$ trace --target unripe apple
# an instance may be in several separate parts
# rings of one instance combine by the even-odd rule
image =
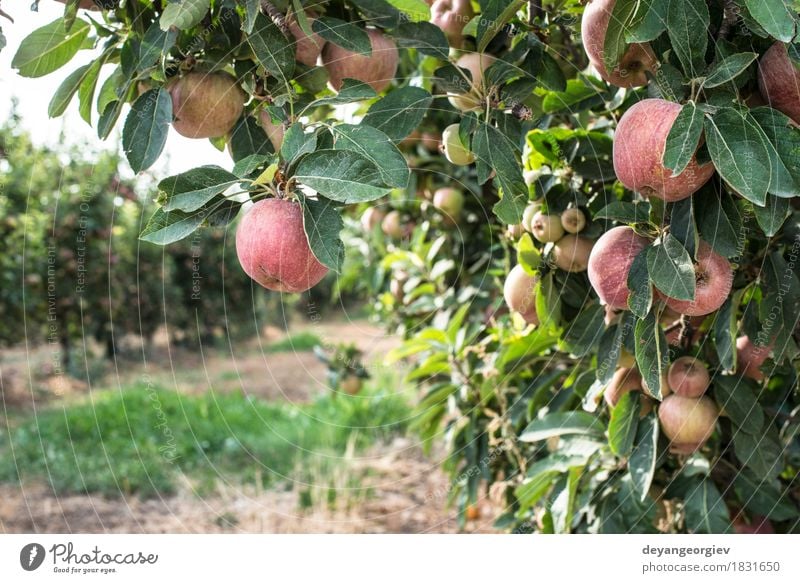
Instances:
[[[406,230],[403,225],[401,213],[395,209],[385,215],[381,224],[382,231],[387,236],[395,240],[403,239]]]
[[[641,390],[642,377],[636,368],[617,368],[603,395],[606,402],[610,407],[615,407],[623,395],[629,392]]]
[[[440,28],[445,34],[451,47],[457,48],[461,48],[463,41],[463,37],[462,32],[467,23],[473,18],[474,12],[470,0],[436,0],[431,5],[431,13],[430,22]]]
[[[672,450],[677,453],[687,454],[697,450],[704,444],[713,433],[719,413],[717,406],[709,397],[691,398],[673,394],[666,397],[659,407],[658,414],[662,431],[670,440]]]
[[[772,345],[759,346],[752,342],[748,336],[741,336],[736,340],[737,354],[737,372],[742,375],[757,381],[763,381],[765,376],[760,367],[763,365],[772,350]]]
[[[539,202],[531,202],[526,207],[523,212],[522,223],[522,227],[527,231],[532,233],[532,222],[534,217],[539,211],[542,207],[542,204]]]
[[[445,187],[435,191],[433,197],[433,206],[442,213],[449,219],[455,222],[458,220],[464,205],[464,197],[461,191],[455,188],[449,187]]]
[[[265,110],[262,110],[259,116],[260,123],[273,147],[276,153],[280,152],[286,129],[283,123],[274,123],[269,112]]]
[[[633,261],[640,252],[648,246],[650,242],[647,238],[639,236],[631,227],[614,227],[596,241],[590,256],[588,266],[588,275],[592,286],[603,304],[607,304],[610,308],[620,310],[627,310],[630,291],[627,286],[627,280]]]
[[[475,157],[473,153],[464,146],[459,135],[459,124],[453,124],[444,129],[442,137],[444,152],[447,159],[454,165],[463,166],[471,164],[475,161]]]
[[[311,67],[315,66],[325,44],[325,40],[318,34],[312,31],[310,36],[305,33],[300,26],[296,18],[293,16],[287,19],[289,30],[296,41],[295,46],[295,59],[299,62],[307,66]],[[313,26],[315,18],[309,16],[307,19],[309,28]]]
[[[204,73],[198,72],[191,72],[181,77],[172,79],[167,86],[172,99],[174,121],[172,125],[179,134],[189,138],[210,138],[223,136],[230,132],[242,114],[246,96],[233,76],[225,72]]]
[[[682,174],[675,176],[662,163],[667,137],[681,109],[680,104],[660,99],[646,99],[637,103],[627,110],[618,123],[613,146],[613,163],[617,177],[624,186],[645,196],[652,196],[670,202],[678,201],[690,196],[698,190],[711,178],[715,171],[711,162],[701,165],[694,156]]]
[[[381,92],[389,86],[395,75],[399,61],[399,56],[397,48],[393,40],[376,29],[366,29],[371,42],[372,52],[370,56],[349,51],[333,43],[327,43],[324,47],[322,53],[322,61],[329,74],[329,85],[333,90],[338,92],[341,88],[345,78],[351,78],[368,84],[377,92]]]
[[[559,215],[550,215],[544,214],[538,210],[531,220],[530,226],[532,235],[539,241],[544,243],[557,241],[564,236],[564,230],[561,224]]]
[[[348,372],[339,382],[339,386],[340,390],[349,395],[356,395],[362,390],[362,379],[356,375]]]
[[[733,270],[728,260],[717,253],[704,241],[700,241],[696,254],[695,273],[696,288],[694,300],[678,300],[671,298],[666,298],[666,305],[677,312],[689,316],[703,316],[718,310],[726,300],[732,288],[733,278]]]
[[[668,371],[668,383],[672,392],[678,395],[686,397],[697,398],[704,395],[710,384],[710,376],[707,367],[701,362],[690,356],[683,356],[674,361],[671,365]]]
[[[578,208],[569,208],[561,213],[561,222],[564,229],[567,233],[575,234],[583,230],[586,225],[586,217],[582,211]]]
[[[362,228],[366,233],[372,233],[377,226],[384,220],[385,214],[382,210],[376,207],[367,208],[362,215],[360,220]]]
[[[761,94],[770,106],[784,113],[796,123],[800,124],[800,66],[792,62],[788,54],[787,45],[777,41],[762,57],[759,63],[758,83]]]
[[[553,251],[553,258],[557,267],[563,270],[573,273],[587,271],[589,259],[594,244],[593,240],[572,234],[569,234],[564,236],[556,242]]]
[[[300,204],[283,199],[272,198],[256,202],[240,221],[236,233],[236,248],[239,261],[244,271],[259,284],[270,290],[295,293],[305,291],[317,284],[328,273],[328,268],[319,262],[310,249],[303,225],[303,213]]]
[[[496,58],[490,55],[481,53],[468,53],[463,55],[456,61],[455,65],[460,68],[469,70],[471,77],[471,88],[469,92],[465,93],[449,93],[449,101],[453,106],[462,111],[470,111],[479,110],[484,107],[484,85],[483,72],[496,61]]]
[[[515,241],[521,238],[525,230],[521,224],[515,224],[513,225],[508,225],[506,229],[506,236],[510,239]]]
[[[510,310],[519,313],[529,323],[534,324],[538,324],[538,317],[535,306],[535,288],[539,278],[528,274],[521,265],[516,265],[509,273],[504,284],[504,299]]]
[[[646,71],[654,72],[658,66],[658,61],[649,44],[634,43],[629,46],[616,69],[609,74],[603,62],[604,47],[607,30],[616,0],[593,0],[584,10],[581,26],[582,43],[591,63],[601,77],[608,82],[617,86],[628,88],[647,85],[648,81]]]

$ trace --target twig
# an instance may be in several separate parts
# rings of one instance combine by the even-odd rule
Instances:
[[[291,34],[284,14],[274,6],[270,0],[261,0],[261,8],[263,13],[270,17],[270,18],[281,30],[287,36]]]
[[[529,0],[528,4],[529,8],[529,24],[533,25],[535,19],[542,16],[542,4],[541,0]]]
[[[734,0],[724,0],[723,18],[717,35],[717,39],[725,39],[729,34],[733,26],[738,22],[739,16],[739,9]]]

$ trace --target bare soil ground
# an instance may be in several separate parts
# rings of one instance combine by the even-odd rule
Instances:
[[[407,438],[398,438],[346,462],[333,482],[321,491],[295,483],[269,490],[250,485],[216,484],[199,492],[188,480],[176,495],[149,500],[76,495],[56,497],[44,484],[0,485],[0,532],[84,533],[103,532],[153,533],[355,533],[491,532],[492,513],[488,504],[481,506],[481,516],[459,530],[455,509],[446,507],[449,479],[438,469],[436,456],[425,457],[417,445]],[[209,390],[240,391],[268,400],[305,401],[327,389],[325,365],[309,351],[267,353],[262,347],[286,337],[280,330],[266,330],[261,338],[243,344],[192,351],[159,345],[144,358],[120,358],[106,372],[104,386],[126,386],[146,376],[155,384],[191,393]],[[4,352],[0,374],[4,398],[19,411],[84,394],[90,386],[62,375],[49,375],[49,349],[45,348]],[[324,343],[354,342],[365,354],[364,360],[373,372],[380,370],[382,356],[399,341],[366,322],[343,321],[312,324],[293,328],[294,335],[303,329],[318,335]]]

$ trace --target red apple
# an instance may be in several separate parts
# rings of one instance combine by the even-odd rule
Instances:
[[[283,123],[278,122],[278,123],[273,122],[272,118],[269,112],[265,110],[262,110],[259,116],[260,123],[273,147],[276,153],[280,152],[286,129]]]
[[[686,397],[697,398],[704,395],[710,384],[710,376],[707,368],[705,364],[690,356],[683,356],[674,361],[671,365],[668,371],[668,383],[672,392],[678,395]]]
[[[553,250],[553,259],[557,267],[568,272],[582,272],[587,270],[589,258],[594,244],[593,240],[582,237],[573,234],[569,234],[564,236],[555,243]]]
[[[367,208],[362,215],[360,220],[362,228],[366,233],[372,233],[377,226],[384,220],[385,214],[382,210],[376,207]]]
[[[670,439],[672,451],[676,453],[688,454],[700,448],[713,433],[719,412],[715,403],[709,397],[692,398],[673,394],[664,398],[658,409],[658,415],[663,433]]]
[[[167,85],[172,99],[174,120],[172,125],[178,133],[186,137],[199,139],[223,136],[230,132],[242,114],[246,96],[233,76],[225,72],[206,73],[191,72],[181,78],[175,77]]]
[[[437,0],[431,4],[431,13],[430,22],[440,28],[445,34],[450,45],[455,48],[461,48],[463,41],[463,37],[462,32],[467,23],[473,18],[474,12],[470,0]]]
[[[521,314],[524,320],[531,324],[538,324],[539,322],[535,306],[535,288],[539,278],[528,274],[521,265],[516,265],[509,273],[504,284],[504,299],[510,310]]]
[[[629,392],[636,391],[640,391],[642,387],[642,378],[639,372],[636,368],[618,368],[612,378],[604,392],[604,398],[607,404],[611,407],[615,407],[623,395]]]
[[[729,261],[717,253],[704,241],[700,241],[697,251],[695,267],[695,275],[696,287],[694,300],[678,300],[671,298],[666,298],[666,305],[670,308],[679,313],[690,316],[703,316],[711,313],[720,308],[727,298],[732,288],[733,278],[733,270]]]
[[[737,354],[737,372],[746,377],[759,381],[764,380],[765,376],[760,367],[763,365],[772,350],[772,344],[762,346],[754,344],[748,336],[741,336],[736,340]]]
[[[295,47],[295,57],[297,61],[307,66],[311,67],[315,66],[325,44],[325,40],[321,36],[314,32],[309,36],[303,31],[295,17],[292,15],[286,20],[290,31],[296,42]],[[313,26],[315,18],[309,16],[308,21],[308,27]]]
[[[614,227],[598,239],[593,248],[588,263],[588,275],[592,286],[603,304],[607,304],[611,309],[622,310],[628,310],[627,302],[630,292],[627,286],[627,280],[633,261],[640,252],[651,243],[647,238],[637,235],[631,227]]]
[[[259,284],[270,290],[295,293],[305,291],[317,284],[328,273],[328,268],[321,264],[310,249],[303,226],[303,213],[299,203],[283,199],[272,198],[257,202],[244,216],[238,226],[236,233],[236,248],[239,261],[244,271]]]
[[[630,45],[621,59],[617,68],[609,74],[603,62],[605,38],[614,5],[617,0],[593,0],[584,10],[581,26],[582,42],[590,62],[604,80],[617,86],[627,88],[647,85],[648,81],[646,73],[655,71],[659,65],[654,53],[647,42],[643,44],[635,43]]]
[[[800,124],[800,66],[793,63],[788,54],[787,45],[777,41],[762,57],[759,63],[758,81],[761,94],[770,106],[782,112],[788,116],[796,123]]]
[[[543,243],[559,241],[564,235],[564,230],[559,215],[549,215],[538,211],[532,218],[530,224],[530,229],[535,239]]]
[[[400,240],[408,234],[408,226],[403,224],[401,212],[393,210],[385,215],[381,224],[382,231],[387,236],[395,240]]]
[[[583,230],[586,224],[586,217],[582,211],[578,208],[569,208],[561,213],[561,222],[564,229],[567,233],[575,234]]]
[[[449,187],[445,187],[435,191],[433,197],[433,206],[442,213],[447,218],[455,222],[458,220],[464,205],[464,197],[461,191],[455,188]]]
[[[680,175],[674,176],[662,163],[667,137],[681,109],[680,104],[660,99],[646,99],[637,103],[625,112],[618,124],[613,147],[613,164],[617,176],[624,186],[645,196],[652,196],[671,202],[681,200],[690,196],[698,190],[711,178],[715,171],[713,164],[709,162],[701,166],[694,157],[687,167]]]
[[[377,92],[381,92],[389,86],[395,75],[399,61],[399,56],[397,48],[393,40],[376,29],[367,29],[366,31],[370,38],[372,50],[371,56],[351,52],[333,43],[327,43],[324,47],[322,53],[322,61],[329,74],[329,84],[332,89],[337,92],[341,89],[344,79],[351,78],[368,84]]]
[[[471,78],[471,88],[469,92],[465,93],[449,93],[449,101],[453,106],[462,111],[470,111],[482,109],[485,105],[484,100],[484,83],[483,74],[486,69],[497,60],[491,55],[480,53],[466,53],[459,58],[455,64],[458,68],[466,69],[470,72]]]

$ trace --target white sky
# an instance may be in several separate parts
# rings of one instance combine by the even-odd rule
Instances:
[[[61,139],[68,144],[89,144],[96,150],[119,148],[119,137],[126,112],[124,111],[114,131],[104,143],[96,136],[96,127],[89,127],[79,115],[77,95],[62,117],[54,119],[48,117],[47,110],[51,97],[64,78],[81,65],[91,60],[93,51],[82,51],[69,63],[60,69],[43,77],[31,79],[21,77],[11,67],[12,58],[23,38],[35,29],[45,25],[63,15],[64,5],[52,0],[41,0],[38,13],[29,10],[31,2],[27,0],[4,0],[1,8],[16,20],[13,24],[0,17],[0,25],[7,40],[7,46],[0,51],[0,120],[8,120],[11,98],[18,97],[18,111],[22,118],[22,127],[31,134],[35,144],[55,146]],[[148,172],[158,178],[184,171],[203,164],[215,164],[230,169],[234,163],[226,153],[220,152],[206,140],[193,140],[185,138],[171,131],[161,158]],[[113,67],[106,67],[97,88],[110,73]],[[94,122],[97,115],[93,106]]]

